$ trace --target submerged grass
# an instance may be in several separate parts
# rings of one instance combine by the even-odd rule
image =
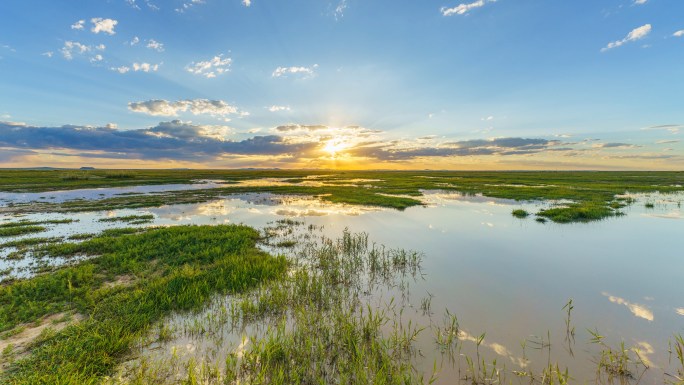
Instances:
[[[0,331],[9,331],[47,315],[69,310],[85,315],[86,319],[57,333],[46,332],[31,347],[31,354],[12,363],[7,371],[0,375],[0,382],[11,384],[39,383],[50,384],[87,384],[100,382],[103,376],[110,374],[121,358],[129,352],[132,343],[162,317],[173,311],[199,310],[214,294],[243,291],[260,283],[282,275],[286,267],[285,259],[272,257],[254,247],[260,234],[247,226],[188,226],[154,229],[139,233],[115,236],[103,235],[77,244],[67,243],[44,246],[43,250],[53,256],[89,255],[93,257],[76,265],[62,268],[52,274],[42,275],[0,286]],[[122,286],[105,285],[123,275],[137,277],[134,284]]]
[[[340,171],[320,170],[127,170],[123,171],[107,170],[83,171],[90,177],[67,180],[62,179],[63,171],[1,170],[0,175],[0,191],[45,191],[65,189],[180,183],[189,183],[201,179],[222,180],[232,186],[202,190],[169,192],[162,194],[132,195],[94,201],[74,201],[61,204],[35,203],[28,205],[16,205],[5,212],[78,211],[129,208],[155,207],[166,204],[199,203],[230,194],[253,192],[267,192],[282,194],[312,195],[329,202],[377,206],[402,209],[423,204],[419,198],[424,190],[443,190],[459,192],[466,195],[482,194],[489,197],[526,201],[537,200],[565,200],[573,202],[565,206],[542,211],[538,214],[558,223],[594,221],[620,214],[617,210],[631,203],[629,198],[616,198],[625,193],[668,193],[684,191],[684,172],[466,172],[444,171]],[[261,178],[279,178],[292,184],[273,186],[242,186],[237,183]],[[127,176],[119,178],[106,177],[117,172]],[[321,185],[303,184],[313,180]]]

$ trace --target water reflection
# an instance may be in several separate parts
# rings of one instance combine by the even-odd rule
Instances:
[[[611,295],[609,293],[603,292],[602,295],[608,298],[609,301],[616,304],[626,306],[633,315],[637,317],[645,319],[649,321],[654,321],[654,316],[653,312],[644,305],[630,302],[623,298]]]

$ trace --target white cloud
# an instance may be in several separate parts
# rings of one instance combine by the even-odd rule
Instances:
[[[217,76],[230,71],[230,67],[232,63],[232,58],[223,58],[223,54],[220,54],[207,61],[192,62],[192,63],[186,66],[186,70],[191,73],[209,78],[214,78]]]
[[[75,23],[71,25],[71,29],[78,30],[84,30],[85,20],[80,20]]]
[[[611,49],[619,47],[626,43],[636,41],[644,38],[651,32],[652,28],[651,24],[647,24],[640,27],[633,29],[624,39],[612,42],[611,42],[605,47],[601,49],[601,53]]]
[[[103,56],[99,54],[98,54],[94,56],[90,59],[91,64],[92,63],[94,63],[99,62],[103,60]]]
[[[634,4],[637,5],[641,5],[646,4],[648,0],[634,0]]]
[[[124,74],[130,71],[130,67],[125,66],[122,66],[118,67],[111,67],[110,69],[113,71],[119,72],[120,74]]]
[[[495,119],[494,116],[489,116],[481,118],[482,121],[493,121]]]
[[[236,114],[240,115],[244,114],[237,107],[230,105],[224,101],[220,100],[196,99],[191,99],[172,102],[165,100],[152,100],[141,102],[132,102],[128,104],[129,110],[154,116],[176,116],[182,112],[189,112],[195,115],[199,115],[224,116]]]
[[[106,47],[104,44],[100,44],[96,46],[95,45],[95,49],[102,51],[103,51],[107,48]]]
[[[133,46],[137,45],[140,41],[139,37],[135,36],[134,36],[129,43],[129,45]]]
[[[193,7],[197,5],[203,4],[206,2],[203,0],[191,0],[182,4],[180,8],[176,8],[175,11],[179,13],[183,13]]]
[[[147,44],[146,47],[150,49],[155,50],[158,52],[162,52],[164,51],[164,47],[163,43],[161,43],[153,39],[149,39]]]
[[[289,106],[285,106],[273,105],[269,107],[267,107],[270,112],[291,111],[289,110],[291,110]]]
[[[340,0],[334,11],[334,16],[336,20],[337,20],[341,19],[344,15],[344,13],[348,6],[347,1],[348,0]]]
[[[315,69],[317,69],[319,65],[315,64],[311,67],[298,67],[294,66],[290,67],[279,67],[274,70],[271,77],[281,77],[286,76],[291,74],[296,75],[304,75],[305,77],[309,77],[315,75]]]
[[[461,15],[465,15],[473,9],[482,7],[488,3],[494,2],[497,0],[478,0],[471,3],[463,3],[451,8],[446,7],[442,7],[440,10],[443,16]]]
[[[114,35],[115,33],[114,29],[118,22],[117,20],[110,19],[96,18],[92,18],[91,21],[93,25],[91,29],[92,32],[97,34],[101,32],[106,33],[110,35]]]
[[[74,54],[83,54],[92,50],[92,46],[85,45],[79,42],[69,41],[65,41],[63,46],[60,50],[64,58],[68,60],[72,60]]]
[[[43,53],[40,55],[45,56],[49,58],[52,58],[54,54],[54,52],[52,51],[48,51]]]
[[[152,64],[144,62],[142,63],[133,63],[132,67],[135,72],[141,71],[144,72],[156,72],[159,68],[160,64]]]
[[[243,0],[242,3],[244,6],[249,7],[251,6],[251,0]]]
[[[674,38],[675,37],[683,37],[684,35],[684,30],[680,30],[673,33]]]

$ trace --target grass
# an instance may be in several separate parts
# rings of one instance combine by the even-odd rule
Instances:
[[[189,226],[155,229],[133,234],[104,235],[79,243],[52,244],[42,248],[52,256],[92,255],[90,259],[73,266],[64,267],[52,273],[0,286],[0,331],[6,332],[47,315],[67,311],[74,311],[87,316],[84,320],[57,333],[48,332],[32,345],[30,356],[14,361],[0,377],[2,383],[88,384],[100,382],[130,350],[132,342],[147,332],[154,323],[171,312],[200,309],[214,294],[242,292],[262,282],[281,276],[287,267],[284,259],[272,257],[254,247],[260,234],[247,226]],[[135,276],[137,283],[121,286],[105,285],[122,275]]]
[[[512,215],[517,218],[522,219],[523,219],[529,216],[530,214],[526,211],[522,209],[517,209],[512,211]]]
[[[199,203],[227,195],[251,192],[265,192],[317,196],[328,202],[387,207],[401,210],[422,204],[420,198],[424,190],[444,190],[458,192],[467,195],[482,194],[489,197],[526,201],[539,200],[567,200],[573,202],[564,206],[542,211],[538,214],[558,223],[581,222],[599,220],[618,215],[620,209],[631,203],[631,199],[618,197],[627,193],[670,193],[684,191],[684,172],[472,172],[438,171],[361,171],[299,170],[101,170],[81,171],[89,177],[70,180],[63,180],[64,171],[1,170],[0,175],[0,191],[31,192],[94,187],[112,187],[156,184],[189,183],[200,179],[223,180],[231,186],[212,189],[170,192],[163,194],[122,196],[96,201],[69,202],[62,204],[45,203],[28,205],[15,205],[11,212],[70,211],[87,211],[109,209],[153,207],[169,204]],[[281,178],[293,184],[282,186],[239,186],[239,182],[261,178]],[[312,175],[321,186],[301,185]],[[110,178],[106,176],[119,173],[127,176],[120,178]],[[352,186],[350,180],[365,180]]]
[[[151,214],[145,214],[143,215],[133,215],[117,217],[104,218],[97,221],[102,222],[121,222],[125,223],[134,224],[148,223],[153,221],[155,217]]]
[[[0,224],[0,237],[5,237],[16,236],[46,231],[47,227],[41,225],[52,224],[60,224],[71,223],[75,221],[71,219],[64,219],[62,220],[57,220],[35,221],[23,220],[15,222],[8,222]]]

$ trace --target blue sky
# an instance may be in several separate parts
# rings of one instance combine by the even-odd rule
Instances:
[[[630,168],[683,169],[684,149],[679,139],[684,122],[684,3],[678,0],[535,1],[531,0],[426,0],[422,1],[314,0],[269,1],[213,0],[111,0],[67,1],[4,0],[0,5],[0,149],[0,166],[66,165],[131,166],[133,158],[141,166],[240,167],[245,166],[383,168]],[[151,140],[139,146],[109,148],[106,140],[94,141],[93,137],[125,137],[134,133]],[[213,151],[197,151],[200,142]],[[255,148],[254,143],[267,144],[266,148]],[[250,152],[236,145],[249,144]]]

